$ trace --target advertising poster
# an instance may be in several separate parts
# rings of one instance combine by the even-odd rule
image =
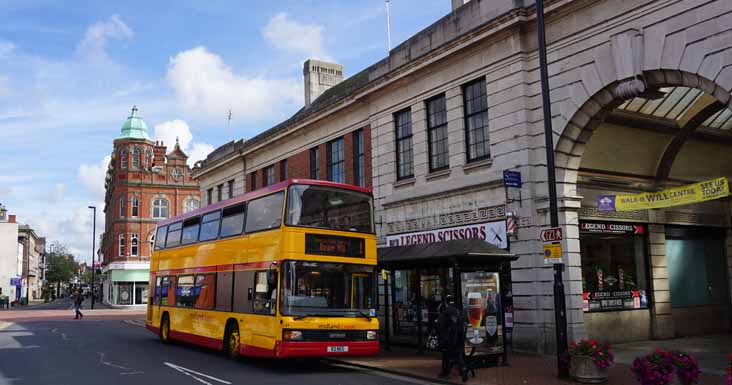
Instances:
[[[503,353],[503,331],[500,310],[501,306],[499,286],[499,275],[495,272],[477,272],[462,272],[461,277],[461,288],[463,299],[463,306],[465,310],[465,318],[467,323],[465,344],[467,349],[476,348],[476,353]]]
[[[635,194],[598,195],[598,211],[625,211],[640,210],[671,207],[714,200],[726,197],[730,194],[727,177],[722,177],[714,179],[674,188],[667,189],[655,192],[647,192]]]

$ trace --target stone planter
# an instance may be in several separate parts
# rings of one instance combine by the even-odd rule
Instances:
[[[608,369],[606,368],[602,369],[597,367],[589,356],[571,356],[570,367],[570,376],[576,381],[582,383],[605,383],[608,379]]]

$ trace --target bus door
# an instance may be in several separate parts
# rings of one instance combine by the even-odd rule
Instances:
[[[358,302],[370,301],[371,295],[370,291],[372,277],[364,273],[353,273],[351,276],[351,295],[350,304],[352,309],[368,309],[372,308],[372,303],[360,303]]]
[[[270,350],[274,350],[275,342],[279,329],[276,316],[277,291],[277,281],[278,271],[274,269],[258,271],[254,274],[253,302],[252,300],[253,313],[259,316],[256,322],[249,325],[252,331],[251,340],[251,345]]]

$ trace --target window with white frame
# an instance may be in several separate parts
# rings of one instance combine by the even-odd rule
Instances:
[[[121,217],[125,217],[126,215],[126,201],[124,195],[123,195],[119,197],[119,216]]]
[[[120,152],[120,166],[122,169],[126,169],[128,166],[128,155],[127,150],[123,148]]]
[[[132,158],[132,167],[136,169],[139,169],[141,164],[141,160],[142,154],[140,148],[136,147],[133,149]]]
[[[156,198],[153,200],[152,215],[153,219],[162,219],[168,217],[168,211],[169,207],[168,200],[164,198]]]
[[[199,201],[193,198],[188,198],[184,203],[183,211],[186,213],[192,211],[193,211],[199,208]]]
[[[118,255],[121,256],[125,256],[126,239],[124,234],[119,234],[118,239]]]
[[[144,167],[146,169],[147,169],[151,168],[152,164],[152,152],[149,148],[145,150]]]
[[[135,233],[131,233],[130,251],[130,255],[133,256],[138,256],[139,250],[139,235]]]
[[[133,197],[131,201],[131,216],[134,217],[138,217],[139,215],[139,204],[140,202],[138,198],[134,197]]]

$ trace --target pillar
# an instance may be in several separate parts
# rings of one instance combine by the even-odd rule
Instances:
[[[650,288],[652,292],[651,311],[651,334],[654,339],[666,339],[673,338],[675,333],[671,309],[671,299],[666,251],[665,225],[659,224],[650,224],[648,228],[649,232],[648,236],[649,244],[651,268],[651,277]]]

